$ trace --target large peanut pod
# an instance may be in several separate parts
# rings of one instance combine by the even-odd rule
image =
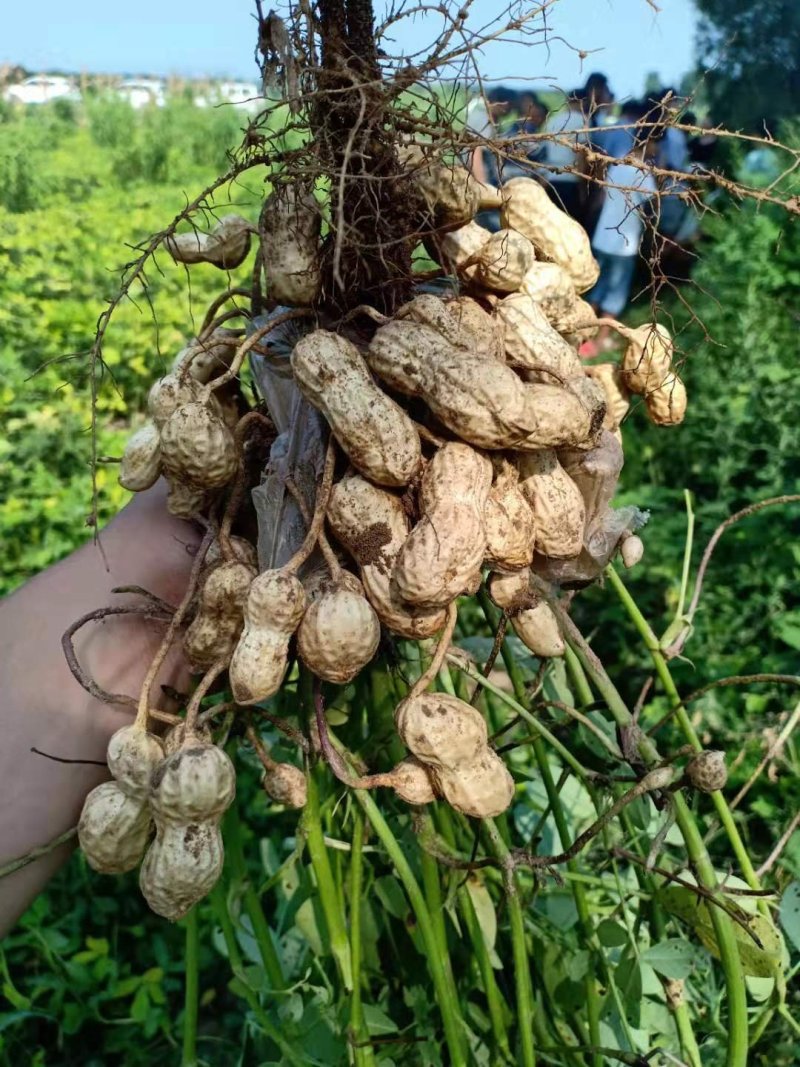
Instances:
[[[488,734],[486,724],[480,712],[471,705],[450,694],[435,692],[428,692],[403,700],[395,711],[395,723],[401,739],[412,754],[431,770],[453,769],[473,763],[488,747]]]
[[[222,217],[208,235],[195,229],[191,232],[167,237],[164,242],[165,247],[175,261],[186,264],[205,262],[225,270],[232,270],[239,266],[247,256],[250,246],[252,226],[246,219],[235,214],[229,214]]]
[[[185,916],[192,907],[212,890],[222,871],[224,856],[222,837],[216,822],[180,823],[156,819],[157,837],[148,850],[141,868],[139,882],[141,891],[150,908],[156,913],[174,922]]]
[[[678,425],[684,420],[687,404],[687,393],[683,381],[674,373],[670,373],[661,385],[647,394],[645,398],[646,410],[651,421],[657,425],[664,426]]]
[[[496,574],[491,577],[488,587],[489,594],[496,604],[508,613],[513,629],[522,642],[536,655],[543,658],[563,656],[565,650],[565,643],[556,618],[548,604],[535,596],[530,589],[530,572],[527,568],[514,574]]]
[[[179,518],[190,519],[204,511],[209,499],[208,492],[180,481],[167,478],[168,492],[166,506],[169,513]]]
[[[118,729],[109,740],[106,757],[109,770],[120,789],[128,795],[138,799],[144,799],[148,794],[153,773],[163,759],[164,753],[163,743],[158,737],[134,723]]]
[[[78,841],[89,865],[99,873],[114,874],[126,872],[136,867],[144,854],[151,827],[151,817],[146,801],[125,793],[116,782],[105,782],[93,789],[86,797],[78,824]]]
[[[603,363],[586,366],[585,371],[588,376],[599,383],[603,389],[606,397],[606,413],[603,423],[604,428],[612,432],[617,430],[630,407],[630,394],[624,383],[620,367],[614,363]]]
[[[599,332],[599,323],[595,311],[587,301],[576,296],[574,302],[567,307],[556,311],[549,317],[549,321],[555,330],[571,345],[578,346],[585,341],[594,337]]]
[[[161,460],[164,471],[174,479],[201,489],[218,489],[228,484],[236,474],[238,461],[234,437],[227,425],[211,406],[202,401],[194,401],[177,408],[167,420],[161,431]]]
[[[429,161],[420,146],[412,144],[399,147],[398,153],[401,163],[409,172],[414,183],[432,214],[436,228],[447,229],[460,226],[469,221],[483,206],[500,207],[498,191],[477,181],[464,166],[456,163],[448,164],[438,161]]]
[[[408,415],[376,385],[357,347],[344,338],[325,330],[317,330],[300,340],[292,352],[291,363],[295,379],[304,396],[325,416],[335,437],[356,468],[372,481],[385,486],[405,486],[411,479],[421,463],[421,451],[418,433]]]
[[[489,567],[503,571],[515,571],[530,564],[533,555],[535,534],[535,516],[519,485],[519,474],[517,469],[506,457],[494,455],[493,460],[495,471],[492,487],[484,508],[484,520],[486,531],[486,548],[485,561]]]
[[[183,648],[189,662],[195,671],[206,671],[216,662],[230,658],[243,626],[243,610],[250,585],[257,573],[257,569],[250,563],[235,561],[217,563],[207,573],[199,594],[197,614],[184,635]]]
[[[514,796],[514,781],[503,761],[493,750],[486,748],[473,762],[452,769],[430,770],[436,791],[457,811],[474,818],[492,818],[501,814],[509,808]]]
[[[320,259],[320,241],[321,219],[320,211],[312,191],[291,185],[280,185],[265,200],[260,219],[260,228],[263,235],[262,251],[263,265],[269,298],[279,304],[294,306],[308,306],[316,299],[321,282]]]
[[[495,309],[495,314],[503,329],[505,358],[508,362],[536,372],[536,380],[563,383],[583,373],[583,365],[573,349],[550,324],[540,306],[524,293],[515,293],[498,302]]]
[[[362,585],[354,575],[343,572],[339,583],[328,582],[312,600],[301,621],[297,636],[298,652],[305,665],[318,677],[342,686],[353,679],[374,656],[380,640],[380,625],[377,615],[364,594]]]
[[[491,359],[504,359],[502,333],[495,318],[472,297],[461,296],[447,302],[445,306],[448,313],[457,323],[459,331],[459,340],[453,343],[460,343],[462,347],[470,348],[475,352]]]
[[[636,328],[620,330],[628,342],[621,364],[623,381],[627,389],[634,394],[645,396],[662,385],[670,373],[674,350],[672,339],[667,328],[657,323],[648,323]]]
[[[299,625],[307,606],[307,598],[301,582],[293,575],[281,570],[268,570],[257,576],[251,583],[244,609],[244,629],[234,651],[229,668],[229,678],[234,699],[241,704],[254,704],[271,696],[281,687],[288,665],[288,648],[290,639]]]
[[[433,328],[408,320],[388,322],[376,331],[366,356],[372,370],[392,387],[407,395],[423,397],[436,417],[456,435],[481,448],[530,450],[584,442],[593,430],[593,414],[572,390],[549,384],[524,384],[510,367],[449,343]]]
[[[522,281],[521,291],[538,304],[549,321],[553,318],[568,311],[577,298],[575,286],[570,275],[563,267],[556,263],[537,260],[531,266]]]
[[[599,267],[592,254],[589,237],[583,227],[553,203],[542,185],[533,179],[521,177],[512,179],[503,186],[503,204],[501,215],[503,225],[524,234],[532,243],[538,255],[557,264],[566,270],[580,294],[594,285],[599,275]]]
[[[470,221],[446,234],[439,239],[437,251],[443,268],[467,281],[473,280],[477,273],[476,257],[491,237],[491,232],[474,221]]]
[[[154,814],[164,820],[193,823],[219,819],[234,799],[236,780],[234,767],[229,757],[220,747],[198,740],[185,741],[180,748],[165,759],[157,769],[153,777],[150,800]]]
[[[519,290],[523,279],[536,258],[532,243],[523,235],[513,230],[504,229],[492,234],[474,257],[475,268],[473,277],[475,282],[486,289],[504,293],[512,293]]]
[[[518,458],[521,490],[533,509],[536,523],[536,551],[545,556],[557,559],[573,558],[579,554],[582,547],[585,522],[585,505],[580,491],[561,466],[555,453],[549,449],[530,454],[521,454]]]
[[[156,483],[161,471],[160,433],[152,422],[148,422],[134,433],[128,440],[122,456],[118,481],[122,487],[133,492],[144,491]]]
[[[461,442],[450,442],[441,447],[427,467],[422,481],[420,499],[422,517],[401,548],[393,572],[393,582],[401,599],[408,603],[426,607],[444,607],[464,592],[473,593],[480,583],[480,571],[486,548],[484,509],[491,486],[492,474],[491,460]]]
[[[430,637],[444,626],[445,614],[441,609],[413,608],[401,600],[391,580],[395,560],[408,535],[408,521],[401,499],[356,474],[349,474],[333,487],[327,515],[329,523],[337,539],[358,563],[365,592],[380,621],[397,635],[415,639]]]

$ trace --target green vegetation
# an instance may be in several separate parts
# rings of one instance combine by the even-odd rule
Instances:
[[[253,752],[233,739],[229,747],[240,768],[238,808],[227,815],[225,880],[184,929],[149,914],[133,877],[97,877],[77,854],[0,948],[0,1064],[162,1065],[188,1063],[404,1065],[542,1063],[573,1065],[629,1062],[660,1047],[695,1067],[724,1065],[730,1017],[709,914],[641,865],[665,817],[640,797],[555,879],[520,867],[509,895],[499,868],[466,872],[438,861],[471,856],[477,828],[438,804],[420,818],[385,794],[349,793],[321,766],[313,773],[314,799],[302,816],[273,806],[261,790]],[[88,373],[85,357],[97,319],[135,245],[164,225],[225,166],[225,152],[238,141],[241,118],[231,111],[198,112],[180,104],[137,115],[117,103],[96,100],[82,113],[66,107],[0,115],[0,417],[6,430],[0,453],[1,587],[7,591],[81,542],[91,505]],[[800,492],[800,403],[793,389],[800,239],[777,209],[722,205],[704,224],[706,236],[692,286],[664,302],[685,354],[691,413],[678,431],[654,430],[637,409],[625,425],[626,465],[620,501],[651,509],[645,560],[624,582],[654,630],[661,635],[678,607],[686,524],[684,489],[691,490],[695,520],[693,564],[714,527],[732,512],[765,497]],[[583,769],[608,770],[607,750],[618,742],[599,699],[624,723],[626,710],[576,652],[547,676],[543,699],[581,707],[594,729],[576,725],[560,707],[529,706],[537,665],[513,638],[503,648],[503,685],[489,684],[481,705],[494,729],[521,716],[515,739],[536,738],[506,753],[519,787],[513,811],[482,831],[481,852],[503,857],[512,838],[550,855],[566,847],[628,787],[600,788]],[[798,505],[765,510],[727,531],[714,555],[685,659],[668,665],[682,695],[729,674],[795,673],[800,639]],[[99,453],[117,456],[130,426],[140,419],[150,382],[175,356],[224,278],[211,267],[192,268],[191,279],[162,254],[141,288],[116,316],[104,351],[108,367],[98,404]],[[749,779],[798,697],[790,686],[756,684],[713,690],[688,709],[703,743],[729,753],[729,800]],[[670,674],[641,638],[645,624],[610,581],[578,596],[573,613],[630,708],[653,669],[660,672],[645,727],[670,707]],[[399,645],[395,671],[370,670],[343,691],[330,690],[331,722],[342,744],[378,770],[402,755],[391,713],[416,666],[414,648]],[[791,984],[783,1010],[768,937],[758,946],[735,924],[724,967],[768,973],[746,978],[753,1064],[787,1067],[797,1062],[800,1036],[788,1016],[799,1000]],[[755,867],[766,859],[800,802],[800,753],[790,737],[736,812],[736,824]],[[785,896],[780,918],[794,973],[800,953],[800,833],[795,833],[765,883]],[[714,818],[711,797],[692,800],[720,878],[728,876],[733,850]],[[252,171],[216,200],[255,218],[264,176]],[[491,607],[473,611],[457,640],[483,660],[491,647]],[[110,465],[99,471],[103,519],[125,501]],[[185,1031],[184,983],[199,979],[199,1027]],[[295,714],[304,693],[298,677],[276,700],[276,713]],[[656,735],[663,753],[685,743],[681,716]],[[686,854],[674,828],[666,837],[667,866],[679,867]],[[277,735],[269,737],[275,759],[296,760],[296,751]],[[464,674],[454,669],[439,675],[442,688],[462,692]],[[355,975],[361,997],[351,998],[338,974]],[[533,1029],[521,1040],[517,1021],[532,1009]],[[461,1061],[444,1049],[444,1025]],[[582,773],[561,780],[569,759]],[[582,1055],[577,1045],[613,1050]]]

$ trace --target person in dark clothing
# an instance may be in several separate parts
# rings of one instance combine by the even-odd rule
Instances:
[[[524,136],[539,133],[547,116],[547,108],[534,92],[524,92],[519,94],[519,111],[520,117],[510,124],[503,135],[509,142],[508,153],[512,158],[505,158],[502,165],[502,182],[518,177],[534,177],[536,172],[535,163],[544,159],[545,145],[541,140],[526,141]]]

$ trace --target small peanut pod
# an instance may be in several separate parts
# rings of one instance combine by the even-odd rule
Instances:
[[[205,672],[216,662],[230,658],[243,627],[243,610],[250,586],[258,571],[252,564],[236,561],[216,563],[207,573],[199,594],[197,614],[184,635],[183,649],[194,671]]]
[[[603,423],[604,428],[613,432],[617,430],[630,407],[630,394],[624,383],[621,370],[616,363],[603,363],[586,366],[586,374],[601,385],[606,397],[606,413]]]
[[[205,491],[175,480],[167,478],[168,492],[166,504],[168,513],[180,518],[190,519],[204,511],[208,503],[209,494]]]
[[[422,462],[419,437],[412,422],[405,412],[375,384],[358,349],[346,339],[324,330],[317,330],[303,338],[294,348],[290,359],[295,379],[304,396],[325,416],[335,437],[356,468],[372,481],[381,485],[406,486]]]
[[[487,289],[503,293],[512,293],[518,291],[527,272],[534,261],[535,255],[532,243],[523,235],[513,230],[500,230],[490,236],[489,240],[482,246],[474,258],[475,269],[474,280],[477,284]]]
[[[407,395],[423,397],[436,417],[456,435],[481,448],[532,450],[569,444],[580,444],[592,434],[595,415],[572,389],[550,384],[524,384],[511,368],[449,343],[431,327],[406,319],[387,323],[376,331],[366,357],[374,372],[392,387]]]
[[[450,694],[435,692],[425,692],[400,702],[395,713],[395,723],[401,739],[410,752],[429,769],[452,769],[471,763],[481,755],[488,745],[488,735],[486,723],[480,712],[471,705]]]
[[[439,239],[437,253],[443,268],[467,281],[473,280],[478,272],[475,258],[491,236],[490,232],[473,220],[464,225],[446,234]]]
[[[281,570],[268,570],[257,576],[251,584],[244,609],[244,629],[234,651],[229,669],[229,678],[234,698],[239,704],[254,704],[271,696],[280,688],[287,670],[289,641],[299,625],[307,606],[307,598],[301,582],[293,575]]]
[[[183,746],[160,763],[153,777],[150,799],[154,814],[162,820],[189,823],[218,820],[233,801],[235,794],[235,772],[231,760],[223,750],[212,744],[195,739],[185,739]]]
[[[283,184],[274,190],[265,201],[261,212],[260,228],[264,238],[262,247],[264,272],[269,296],[278,304],[294,306],[308,306],[316,299],[321,284],[320,255],[321,214],[311,190]]]
[[[665,426],[678,425],[684,420],[687,404],[687,393],[683,381],[674,373],[670,373],[659,387],[648,393],[645,398],[645,404],[648,416],[655,425]]]
[[[123,453],[118,480],[122,487],[133,492],[139,492],[150,488],[158,480],[161,470],[160,433],[152,422],[148,422],[134,433],[129,439]]]
[[[305,807],[307,799],[307,782],[304,773],[297,767],[291,764],[279,762],[274,764],[265,773],[262,779],[262,786],[265,792],[271,799],[292,809],[301,809]]]
[[[634,394],[645,396],[662,385],[670,373],[674,349],[670,333],[664,326],[654,323],[620,331],[628,341],[621,364],[623,381],[627,389]]]
[[[556,263],[537,261],[531,265],[522,282],[521,291],[540,306],[548,321],[568,311],[577,299],[577,295],[573,281],[567,271]]]
[[[495,309],[495,314],[503,329],[505,358],[507,362],[535,372],[536,378],[530,380],[565,382],[584,373],[583,365],[572,348],[549,323],[541,308],[525,293],[516,293],[498,302]]]
[[[592,254],[589,237],[583,227],[553,203],[542,185],[533,179],[521,177],[512,179],[503,186],[504,201],[501,216],[503,225],[524,234],[532,243],[540,256],[557,264],[566,270],[579,293],[586,291],[598,280],[599,268]]]
[[[230,367],[240,341],[236,331],[221,327],[216,329],[207,337],[202,340],[195,338],[177,354],[172,366],[172,372],[180,376],[184,370],[193,379],[201,384],[205,384],[217,377]]]
[[[119,729],[111,736],[107,749],[107,763],[112,776],[121,790],[130,796],[139,799],[145,799],[150,789],[152,775],[163,759],[164,749],[162,741],[153,734],[134,723]]]
[[[254,545],[244,537],[234,535],[228,539],[236,561],[247,565],[257,573],[258,565],[257,551]],[[209,569],[214,565],[223,561],[222,552],[219,539],[215,537],[210,544],[204,560],[204,566]]]
[[[222,418],[222,410],[214,393],[206,398],[206,391],[201,383],[182,371],[173,371],[155,382],[150,390],[148,398],[148,412],[157,429],[161,431],[174,412],[185,405],[197,401],[205,401],[213,413]]]
[[[412,756],[406,758],[398,764],[389,772],[380,776],[383,780],[380,784],[390,786],[401,800],[412,805],[421,805],[433,802],[436,797],[428,767]]]
[[[508,613],[513,629],[522,642],[537,656],[550,658],[564,655],[565,645],[555,615],[545,601],[538,599],[529,588],[530,572],[526,569],[514,574],[496,574],[491,577],[488,588],[490,596],[498,606]]]
[[[533,509],[536,525],[536,551],[549,558],[566,559],[577,556],[582,548],[585,523],[585,505],[580,491],[564,470],[553,451],[544,450],[539,452],[520,454],[518,461],[520,476],[520,488]]]
[[[365,592],[382,623],[395,633],[405,637],[418,639],[431,636],[442,628],[445,616],[442,610],[410,607],[401,600],[391,580],[395,561],[408,535],[408,522],[401,500],[393,494],[374,485],[359,475],[349,473],[333,489],[328,509],[328,521],[337,539],[358,563]]]
[[[480,583],[480,570],[486,547],[484,509],[491,486],[492,468],[490,460],[460,441],[444,444],[429,463],[422,481],[420,499],[423,516],[402,546],[394,567],[392,579],[399,596],[407,603],[427,607],[445,607],[461,593],[474,591]]]
[[[493,750],[487,748],[470,764],[450,769],[431,769],[430,775],[437,793],[443,797],[452,808],[465,815],[475,818],[493,818],[507,810],[514,797],[514,781],[503,761]]]
[[[630,569],[639,563],[644,555],[644,545],[642,539],[637,535],[633,534],[629,534],[620,540],[620,554],[623,563],[626,569]]]
[[[157,914],[174,922],[186,915],[196,903],[207,895],[217,882],[222,871],[224,856],[222,837],[216,821],[191,823],[181,823],[156,818],[157,837],[148,850],[141,868],[139,882],[141,891],[150,908]]]
[[[535,520],[533,512],[519,486],[519,474],[517,468],[504,457],[495,455],[492,460],[495,469],[494,480],[484,510],[484,520],[487,539],[485,561],[489,567],[503,571],[515,571],[530,564],[534,552]]]
[[[364,594],[362,585],[354,575],[343,572],[339,583],[328,582],[312,600],[303,617],[298,630],[297,641],[298,652],[305,665],[319,678],[342,685],[352,680],[374,656],[380,640],[380,625],[377,615]]]
[[[105,782],[93,789],[86,797],[78,825],[78,838],[79,844],[90,866],[99,873],[114,874],[126,872],[136,867],[144,854],[151,828],[151,816],[146,800],[132,796],[122,790],[116,782]]]
[[[174,479],[203,490],[221,488],[230,482],[236,474],[238,463],[235,442],[231,431],[219,415],[203,401],[192,401],[176,409],[161,429],[161,455],[164,471]]]
[[[164,242],[166,249],[176,262],[191,264],[206,262],[225,270],[235,269],[245,260],[250,248],[252,226],[247,220],[235,214],[230,214],[222,217],[210,233],[205,234],[195,230],[191,232],[167,237]]]

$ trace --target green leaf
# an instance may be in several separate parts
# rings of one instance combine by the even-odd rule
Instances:
[[[628,943],[629,937],[628,933],[623,925],[610,919],[603,919],[597,927],[597,935],[600,943],[606,947],[619,947]]]
[[[782,897],[779,910],[779,917],[780,923],[785,933],[796,949],[800,951],[800,882],[794,880],[785,890]]]
[[[641,954],[641,959],[649,964],[656,971],[667,978],[676,979],[685,979],[691,972],[697,961],[697,950],[689,941],[679,938],[670,938],[662,941],[652,946]]]
[[[370,1035],[378,1035],[398,1032],[398,1027],[388,1015],[375,1005],[366,1004],[362,1009],[365,1022]]]

